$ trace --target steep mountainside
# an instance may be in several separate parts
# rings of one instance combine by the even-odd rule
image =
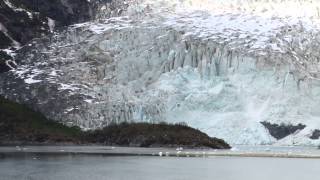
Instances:
[[[43,0],[1,0],[0,3],[0,58],[0,72],[6,71],[16,64],[13,62],[5,63],[6,59],[4,53],[11,55],[13,50],[17,49],[27,43],[34,38],[43,36],[53,31],[56,26],[57,28],[79,22],[87,21],[93,18],[92,8],[87,0],[49,0],[51,1]]]
[[[97,0],[93,1],[81,0],[6,0],[0,0],[0,73],[5,72],[16,66],[16,63],[8,56],[13,56],[15,55],[14,51],[29,43],[32,39],[42,37],[52,33],[56,30],[62,29],[60,28],[76,23],[83,22],[95,19],[102,5],[108,8],[110,12],[117,11],[118,1],[111,2],[111,0]],[[114,15],[110,13],[103,17]]]
[[[0,81],[0,93],[13,101],[22,102],[44,114],[49,118],[70,125],[77,125],[84,129],[95,129],[110,124],[128,121],[158,122],[164,120],[171,122],[185,122],[192,126],[200,129],[212,136],[223,138],[234,144],[252,144],[317,145],[320,141],[316,135],[320,128],[320,89],[319,80],[320,74],[319,51],[320,45],[319,2],[305,0],[257,1],[241,0],[237,1],[203,0],[129,0],[127,1],[113,1],[107,5],[99,5],[95,13],[95,20],[73,25],[50,36],[32,40],[28,45],[19,49],[12,65],[12,71],[1,74]]]

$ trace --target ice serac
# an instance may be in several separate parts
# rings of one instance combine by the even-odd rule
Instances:
[[[319,144],[319,139],[310,139],[315,129],[320,129],[320,112],[318,108],[320,104],[319,63],[319,3],[315,1],[251,1],[247,0],[231,1],[207,0],[132,0],[128,1],[113,1],[114,4],[101,7],[95,21],[75,25],[46,39],[38,39],[21,49],[15,59],[19,66],[0,77],[1,86],[0,93],[15,101],[26,103],[35,109],[40,111],[50,118],[72,125],[78,125],[85,129],[98,128],[111,123],[124,121],[177,122],[185,122],[213,136],[221,138],[232,144]],[[279,140],[273,137],[261,122],[268,122],[272,124],[304,124],[305,128]]]

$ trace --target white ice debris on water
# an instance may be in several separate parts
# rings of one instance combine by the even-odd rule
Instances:
[[[103,123],[126,121],[165,121],[179,123],[184,122],[213,136],[221,138],[232,144],[316,144],[320,142],[309,138],[314,129],[320,129],[320,86],[319,82],[320,74],[319,54],[320,42],[320,19],[319,14],[320,2],[309,0],[275,0],[271,1],[259,0],[255,1],[245,0],[130,0],[126,11],[121,16],[74,25],[64,34],[57,35],[64,41],[51,43],[49,52],[45,47],[42,53],[48,54],[50,65],[32,66],[24,68],[40,68],[42,73],[37,73],[19,68],[13,72],[19,77],[26,78],[29,83],[34,83],[39,74],[51,77],[50,83],[57,83],[60,90],[67,90],[92,97],[83,101],[84,105],[77,109],[78,114],[71,109],[62,111],[66,118],[84,128],[96,128]],[[261,123],[263,121],[280,124],[305,124],[306,128],[279,141],[272,137]],[[26,75],[31,72],[36,75]]]

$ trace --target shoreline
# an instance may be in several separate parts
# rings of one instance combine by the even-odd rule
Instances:
[[[99,146],[95,145],[91,146],[85,145],[81,145],[79,146],[0,146],[0,158],[12,157],[16,157],[19,155],[32,155],[36,156],[47,155],[92,155],[115,156],[147,156],[170,157],[231,157],[274,158],[295,158],[316,159],[320,159],[320,150],[311,147],[307,150],[298,150],[293,148],[287,147],[282,148],[288,148],[287,151],[283,150],[279,151],[275,150],[271,150],[267,148],[264,150],[226,150],[204,149],[197,149],[153,148],[127,147]]]

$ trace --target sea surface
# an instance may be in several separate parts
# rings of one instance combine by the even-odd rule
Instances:
[[[198,157],[133,156],[92,154],[49,154],[23,153],[21,154],[14,154],[9,156],[3,155],[0,156],[0,179],[3,180],[308,180],[319,179],[320,159],[306,158],[283,158],[261,157],[236,157],[220,156]]]

